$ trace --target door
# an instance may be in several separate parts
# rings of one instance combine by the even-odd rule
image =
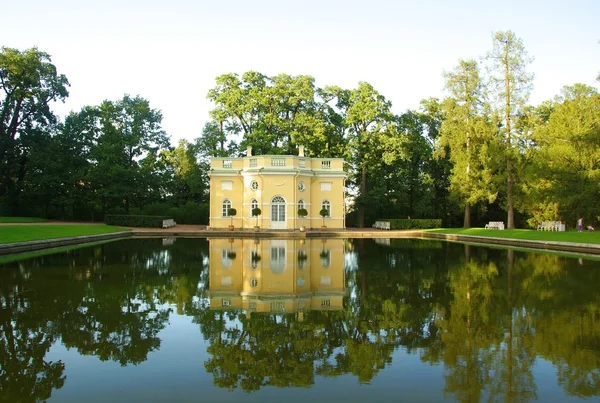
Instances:
[[[286,214],[286,203],[284,199],[280,196],[275,196],[271,201],[271,229],[287,229]]]

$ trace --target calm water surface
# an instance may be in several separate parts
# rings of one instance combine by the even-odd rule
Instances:
[[[0,259],[0,402],[57,401],[61,402],[150,401],[265,402],[271,401],[410,402],[460,401],[545,402],[600,401],[600,261],[424,240],[353,240],[129,239],[52,254]]]

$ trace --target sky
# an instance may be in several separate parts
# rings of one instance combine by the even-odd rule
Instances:
[[[499,1],[435,0],[362,0],[305,0],[301,1],[249,0],[102,0],[19,0],[1,5],[0,46],[23,50],[34,47],[49,54],[59,73],[66,75],[71,85],[66,102],[54,105],[53,110],[62,117],[87,105],[97,105],[106,100],[119,100],[126,94],[147,98],[152,108],[162,111],[164,128],[174,145],[181,139],[193,140],[199,136],[213,106],[206,96],[220,74],[256,71],[271,76],[281,74],[313,76],[317,86],[336,85],[347,89],[356,88],[361,81],[366,81],[391,102],[393,112],[399,114],[409,109],[418,109],[421,99],[444,96],[443,72],[453,69],[461,59],[480,59],[492,49],[492,32],[511,30],[522,39],[528,54],[534,58],[528,69],[535,75],[530,103],[536,105],[557,95],[563,86],[582,83],[598,87],[597,77],[600,72],[600,0],[503,0]]]

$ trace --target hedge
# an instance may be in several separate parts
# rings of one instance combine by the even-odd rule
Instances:
[[[169,219],[172,217],[162,216],[134,215],[126,215],[106,214],[104,219],[105,224],[110,225],[132,227],[141,227],[158,228],[162,228],[163,220]]]
[[[390,229],[394,230],[399,229],[399,230],[406,229],[420,229],[441,228],[442,224],[442,219],[379,219],[376,221],[383,221],[390,222]]]

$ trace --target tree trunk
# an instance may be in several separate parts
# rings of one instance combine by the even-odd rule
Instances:
[[[514,229],[513,194],[513,186],[511,144],[511,137],[510,100],[510,83],[509,66],[508,45],[508,41],[505,44],[505,109],[506,131],[506,158],[507,180],[507,229]]]
[[[468,203],[465,205],[464,216],[463,227],[466,228],[470,228],[471,226],[471,211],[470,207],[471,207]]]
[[[367,173],[365,163],[364,165],[364,161],[362,165],[361,180],[361,196],[365,197],[366,191]],[[364,205],[361,203],[358,208],[358,227],[363,229],[364,225]]]

